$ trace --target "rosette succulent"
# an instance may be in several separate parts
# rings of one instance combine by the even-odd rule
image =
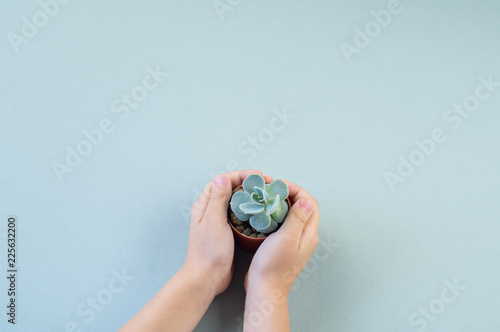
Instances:
[[[264,178],[258,174],[252,174],[247,176],[243,183],[243,191],[238,191],[233,194],[230,204],[232,210],[238,219],[242,221],[249,221],[250,225],[258,231],[262,233],[270,233],[277,229],[278,225],[285,220],[289,208],[286,200],[289,194],[288,185],[281,180],[274,180],[271,184],[266,184]]]

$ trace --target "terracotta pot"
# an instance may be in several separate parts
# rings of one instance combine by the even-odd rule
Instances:
[[[244,250],[251,253],[255,253],[259,247],[263,242],[267,238],[253,238],[245,235],[239,232],[234,226],[231,222],[229,216],[230,211],[230,206],[228,206],[228,213],[227,220],[229,224],[232,229],[236,243]],[[233,190],[233,193],[242,188],[242,184]],[[289,198],[287,198],[287,203],[290,210],[291,204]]]

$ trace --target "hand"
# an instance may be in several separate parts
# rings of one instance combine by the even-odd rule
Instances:
[[[160,331],[193,331],[204,314],[215,296],[223,292],[228,286],[232,278],[233,270],[234,241],[231,229],[227,222],[227,209],[233,188],[241,184],[248,174],[263,174],[259,171],[237,171],[220,175],[208,184],[199,198],[192,206],[191,219],[187,258],[183,267],[170,279],[147,305],[120,330],[124,332],[149,331],[153,332]],[[265,177],[268,181],[272,181],[272,177]]]
[[[246,292],[257,290],[278,292],[282,296],[287,297],[293,284],[313,254],[319,241],[318,230],[320,215],[317,201],[303,189],[293,183],[284,181],[288,184],[292,206],[284,223],[278,231],[268,236],[259,248],[254,257],[245,279],[245,288]]]
[[[207,185],[199,198],[193,205],[191,211],[191,222],[187,257],[183,269],[194,271],[202,271],[211,285],[215,296],[226,290],[231,281],[233,273],[234,240],[231,228],[227,222],[227,211],[233,188],[237,188],[249,174],[262,174],[262,172],[254,170],[246,170],[244,171],[236,171],[219,175]],[[266,181],[272,181],[272,177],[266,176]]]

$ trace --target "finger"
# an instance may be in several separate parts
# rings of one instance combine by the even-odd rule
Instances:
[[[212,185],[211,189],[209,202],[205,213],[206,219],[210,221],[215,220],[220,220],[226,221],[227,208],[231,195],[232,189],[229,176],[226,174],[220,174],[212,181]]]
[[[208,207],[214,181],[214,179],[207,184],[202,193],[198,199],[193,205],[191,211],[191,220],[200,222]],[[240,171],[236,171],[225,173],[229,178],[231,183],[231,187],[235,188],[240,185],[249,174],[258,174],[262,175],[262,172],[258,170],[242,170]]]
[[[311,256],[319,242],[319,230],[320,214],[317,202],[313,199],[313,210],[309,219],[302,232],[300,241],[299,248],[304,248],[309,249]]]
[[[315,243],[317,244],[319,238],[318,236],[318,232],[320,217],[318,204],[316,200],[304,189],[297,185],[289,181],[283,180],[288,184],[289,190],[289,195],[291,202],[295,202],[301,199],[308,199],[312,201],[313,205],[313,209],[309,220],[304,227],[301,237],[299,247],[302,246],[316,247]]]
[[[297,248],[299,247],[302,234],[304,228],[308,222],[312,213],[313,207],[313,201],[307,198],[303,198],[296,202],[291,208],[284,222],[282,227],[278,231],[278,233],[285,234],[290,237],[296,241]]]
[[[264,178],[266,183],[271,183],[273,181],[273,177],[268,175],[264,176]]]
[[[287,180],[283,180],[288,186],[289,192],[289,196],[288,196],[292,204],[292,205],[297,201],[302,198],[309,196],[311,196],[305,190],[296,184],[291,182]]]

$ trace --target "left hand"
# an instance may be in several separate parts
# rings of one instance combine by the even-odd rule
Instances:
[[[227,221],[227,211],[233,188],[239,186],[249,174],[263,174],[256,170],[245,170],[226,173],[219,175],[207,185],[199,198],[193,205],[191,211],[191,221],[187,257],[183,268],[193,271],[202,272],[208,279],[212,287],[215,296],[226,290],[230,283],[233,275],[234,240],[231,228]],[[265,176],[266,182],[272,182],[271,176]]]

